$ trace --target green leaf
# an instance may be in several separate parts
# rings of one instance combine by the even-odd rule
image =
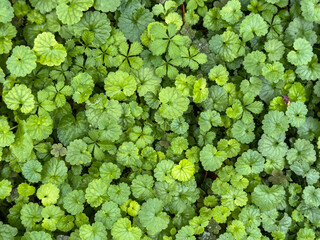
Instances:
[[[153,14],[147,9],[143,7],[139,8],[140,7],[136,8],[129,7],[123,12],[121,14],[118,20],[118,26],[120,29],[124,34],[126,38],[132,42],[139,41],[140,36],[147,27],[149,23],[153,22]]]
[[[308,110],[304,103],[303,103],[299,101],[298,102],[294,102],[289,105],[287,109],[286,114],[288,118],[290,124],[295,127],[301,127],[305,121],[306,119],[306,115],[308,111]]]
[[[266,157],[273,159],[280,159],[284,157],[286,155],[288,148],[287,144],[284,142],[285,136],[284,132],[277,137],[274,138],[269,136],[265,134],[262,135],[261,138],[258,143],[258,149],[261,154]]]
[[[179,73],[178,69],[177,67],[181,65],[182,61],[181,58],[170,58],[169,55],[166,55],[165,58],[166,61],[162,60],[160,65],[155,71],[155,72],[159,77],[163,77],[166,75],[167,75],[169,79],[174,79]]]
[[[63,206],[66,210],[68,212],[73,215],[75,215],[82,212],[84,210],[84,206],[83,205],[85,202],[85,196],[83,191],[81,190],[74,190],[68,194],[64,199],[63,202]]]
[[[171,173],[172,167],[174,166],[174,162],[173,162],[170,160],[161,160],[163,161],[159,162],[154,170],[154,174],[155,178],[159,181],[166,181],[170,182],[170,180],[173,180]]]
[[[231,213],[231,212],[227,207],[221,206],[215,206],[212,210],[212,214],[213,220],[214,220],[218,223],[225,223],[227,219],[227,218]],[[231,237],[233,236],[230,233]],[[231,238],[226,238],[229,239]]]
[[[246,235],[246,228],[244,224],[241,221],[237,220],[233,220],[229,226],[227,228],[227,232],[231,233],[233,235],[234,239],[236,239],[238,240],[242,238]]]
[[[52,100],[58,108],[63,107],[66,103],[66,98],[67,96],[71,96],[73,93],[73,89],[71,86],[65,85],[64,81],[63,80],[59,80],[55,86],[48,86],[45,90],[49,95]]]
[[[66,166],[65,161],[57,159],[58,158],[52,158],[44,164],[42,174],[43,175],[42,180],[43,183],[52,183],[59,186],[59,185],[63,184],[67,177],[68,168]]]
[[[159,39],[157,39],[153,41],[149,44],[149,48],[152,53],[157,56],[160,55],[161,55],[166,52],[169,41],[167,40]]]
[[[255,101],[257,102],[250,103],[249,105],[245,106],[246,110],[248,110],[253,113],[256,114],[258,114],[262,112],[263,111],[263,107],[264,107],[263,103],[259,101]]]
[[[282,57],[285,51],[285,49],[284,44],[280,41],[276,39],[270,39],[264,44],[264,48],[268,55],[267,55],[269,60],[272,61],[279,61]]]
[[[185,74],[179,74],[175,79],[175,84],[176,88],[183,96],[187,96],[190,95],[195,83],[197,79],[192,75],[188,76]]]
[[[276,138],[274,137],[278,137],[281,133],[284,133],[288,130],[289,126],[289,122],[287,117],[283,112],[275,111],[269,111],[264,117],[263,122],[262,120],[263,125],[262,128],[267,135]]]
[[[23,77],[32,72],[32,70],[36,68],[36,56],[32,50],[28,47],[24,46],[18,46],[13,49],[11,56],[7,59],[6,65],[7,63],[7,67],[11,73],[19,77]]]
[[[212,126],[219,127],[222,123],[221,117],[219,113],[215,111],[213,111],[207,110],[209,111],[205,111],[201,112],[198,123],[200,127],[201,131],[202,131],[206,132],[210,130]]]
[[[187,9],[190,10],[194,10],[198,8],[199,7],[204,7],[206,0],[192,0],[188,1],[187,5]]]
[[[122,129],[120,125],[116,123],[109,121],[110,122],[106,122],[106,123],[104,126],[100,126],[100,129],[104,129],[99,133],[101,133],[100,136],[101,139],[109,141],[114,142],[119,139],[121,134],[122,134]]]
[[[3,223],[4,222],[0,221],[0,237],[3,239],[10,240],[14,240],[15,236],[17,235],[18,231],[16,228],[11,226],[7,224],[3,224]],[[25,239],[28,240],[30,239]]]
[[[316,161],[316,154],[314,148],[314,146],[308,140],[304,139],[297,139],[294,144],[294,148],[289,149],[287,153],[287,159],[289,164],[292,165],[298,162],[305,163],[309,164],[310,165]]]
[[[214,30],[218,31],[226,25],[225,21],[222,20],[220,12],[220,8],[214,7],[207,11],[203,19],[203,26],[207,28],[209,30]]]
[[[117,185],[115,185],[111,184],[108,189],[108,195],[112,201],[120,205],[122,204],[129,199],[129,195],[131,194],[130,189],[130,187],[125,183],[121,183]]]
[[[297,65],[302,65],[306,64],[312,60],[313,53],[312,51],[312,47],[308,41],[302,38],[297,38],[293,44],[294,50],[290,51],[287,56],[288,61],[294,65],[299,66]]]
[[[10,127],[7,120],[4,116],[1,116],[0,121],[0,147],[5,147],[9,146],[14,142],[15,136],[10,130]]]
[[[42,14],[50,12],[55,8],[56,8],[57,4],[57,0],[30,0],[31,5],[36,9],[39,10]]]
[[[318,181],[320,177],[320,176],[319,172],[315,169],[310,169],[306,175],[306,179],[308,184],[311,185],[312,185],[318,182]]]
[[[259,51],[255,51],[248,53],[245,57],[243,63],[243,65],[247,72],[255,76],[258,76],[262,74],[262,68],[264,67],[264,63],[266,59],[266,55],[263,52]]]
[[[189,49],[185,47],[181,47],[180,49],[181,53],[182,62],[181,66],[184,67],[188,66],[189,67],[193,70],[197,70],[198,69],[200,64],[203,64],[207,62],[207,55],[203,53],[200,53],[200,52],[196,47],[192,46]]]
[[[159,99],[161,103],[161,105],[159,109],[160,113],[164,118],[173,119],[177,118],[183,115],[183,114],[187,109],[189,104],[189,100],[185,97],[181,96],[181,95],[176,89],[176,88],[167,87],[167,88],[162,89],[159,94]]]
[[[92,207],[97,207],[107,200],[108,196],[107,195],[107,191],[109,184],[109,182],[104,181],[101,179],[95,179],[89,183],[87,188],[86,190],[85,197],[87,201],[90,205]]]
[[[291,102],[292,101],[298,101],[305,102],[306,100],[306,94],[305,89],[301,83],[299,82],[297,82],[292,85],[289,90],[288,96]]]
[[[47,206],[51,205],[56,204],[59,197],[60,190],[59,189],[55,184],[49,183],[47,183],[40,186],[37,191],[37,196],[41,201],[43,206]]]
[[[208,144],[201,150],[200,155],[200,160],[203,166],[206,171],[214,171],[220,168],[223,162],[223,161],[227,159],[227,153],[223,151],[217,151],[217,149],[213,146]]]
[[[219,64],[220,65],[215,66],[210,70],[209,75],[209,79],[216,82],[217,84],[221,86],[225,84],[228,81],[229,73],[225,67],[223,65]]]
[[[5,80],[5,75],[2,68],[0,68],[0,81],[2,84]]]
[[[318,8],[318,2],[313,0],[313,1],[302,0],[300,4],[301,4],[302,15],[307,21],[312,22],[320,23],[320,12]]]
[[[288,182],[287,178],[283,173],[283,171],[276,169],[274,169],[271,174],[273,175],[268,178],[268,181],[272,182],[272,184],[277,185],[283,185],[285,186]]]
[[[19,195],[26,197],[33,195],[35,192],[35,187],[28,185],[30,184],[25,183],[21,183],[20,185],[19,183],[18,189],[17,187]]]
[[[131,70],[130,74],[135,77],[135,79],[137,83],[137,91],[140,96],[144,96],[149,92],[151,92],[155,94],[159,91],[160,87],[160,84],[162,80],[160,77],[156,76],[154,72],[151,68],[143,67],[139,70],[131,69]]]
[[[241,10],[241,2],[240,4],[239,0],[230,0],[232,1],[228,1],[226,5],[222,7],[221,12],[220,10],[221,17],[222,19],[231,24],[234,24],[238,22],[242,16],[243,14]]]
[[[138,227],[132,226],[130,220],[127,218],[120,218],[113,226],[111,232],[112,235],[114,240],[140,240],[142,235],[142,233],[140,229]]]
[[[276,185],[275,185],[270,188],[268,186],[264,185],[258,185],[254,190],[252,194],[252,199],[253,203],[257,205],[261,210],[266,211],[276,208],[281,202],[285,196],[285,192],[282,186]]]
[[[111,201],[107,201],[102,205],[101,210],[97,211],[94,218],[96,222],[102,222],[107,229],[111,229],[117,220],[121,218],[121,212],[117,204]]]
[[[38,105],[39,106],[38,111],[41,112],[51,112],[55,110],[56,109],[56,105],[52,100],[48,100],[52,98],[51,97],[47,91],[44,90],[38,91],[37,95]]]
[[[107,229],[111,229],[114,223],[121,217],[120,210],[117,204],[111,201],[106,201],[102,206],[101,210],[98,211],[95,215],[95,221],[97,221],[101,222],[105,225]]]
[[[58,5],[56,8],[57,15],[59,19],[63,24],[72,25],[80,21],[81,17],[83,16],[83,12],[86,11],[93,5],[94,1],[92,0],[58,0]]]
[[[297,240],[310,239],[314,239],[315,237],[315,233],[312,229],[308,228],[303,228],[299,229],[299,230],[297,234]]]
[[[131,189],[132,193],[135,198],[140,199],[146,200],[153,197],[154,195],[153,189],[154,182],[153,177],[145,174],[141,175],[138,175],[132,182]]]
[[[190,226],[185,226],[181,228],[176,235],[176,239],[179,240],[196,240],[196,237],[194,236],[195,232],[194,229]]]
[[[117,9],[121,4],[121,0],[96,0],[94,4],[94,8],[103,12],[115,12]]]
[[[73,25],[72,27],[76,37],[85,36],[85,34],[92,34],[93,38],[90,42],[90,46],[91,45],[95,47],[99,47],[105,43],[106,43],[108,38],[109,38],[111,30],[110,22],[106,14],[105,13],[101,13],[97,11],[91,12],[93,11],[89,11],[84,14],[84,15],[79,22]]]
[[[186,11],[185,18],[186,23],[191,24],[189,25],[194,25],[198,23],[200,18],[198,14],[197,14],[192,10],[187,12]]]
[[[139,160],[139,150],[133,142],[123,142],[121,146],[119,148],[117,152],[117,161],[121,164],[128,167],[131,167],[136,166]]]
[[[318,60],[317,55],[313,55],[312,60],[305,65],[301,65],[297,66],[297,67],[296,71],[295,71],[302,80],[315,80],[319,78],[320,78],[320,65],[318,62]]]
[[[120,177],[121,173],[121,172],[118,166],[115,164],[108,162],[110,163],[104,163],[100,166],[99,170],[101,178],[106,179],[109,181],[113,180],[114,179],[118,179]]]
[[[92,157],[90,153],[87,148],[87,144],[82,140],[81,139],[77,139],[77,140],[72,141],[67,148],[66,159],[66,161],[70,163],[72,165],[77,165],[86,164],[91,162]]]
[[[201,103],[202,102],[208,97],[209,91],[206,87],[207,84],[205,79],[204,78],[200,78],[195,82],[193,92],[193,102],[197,103]]]
[[[190,39],[186,36],[178,35],[174,35],[177,33],[177,29],[174,23],[169,23],[167,28],[163,25],[159,23],[154,23],[156,24],[151,24],[149,31],[151,36],[152,41],[149,44],[149,48],[151,52],[155,55],[161,55],[166,52],[168,52],[168,55],[172,58],[176,58],[180,56],[181,55],[180,48],[182,46],[188,46],[190,43]],[[193,48],[191,55],[196,54],[194,49]],[[199,61],[203,62],[200,58]],[[167,29],[168,33],[165,33]]]
[[[74,101],[78,103],[82,103],[86,101],[90,96],[92,93],[94,87],[94,83],[92,77],[87,73],[80,73],[74,77],[71,81],[71,86],[72,86],[74,90],[73,97]]]
[[[60,207],[54,205],[50,205],[43,208],[41,212],[41,216],[44,218],[42,224],[41,224],[43,228],[50,231],[54,231],[57,229],[57,225],[63,215],[64,212],[60,209]]]
[[[243,108],[240,102],[239,101],[235,101],[232,105],[232,106],[227,108],[226,113],[229,118],[236,119],[240,119],[242,115],[243,111]]]
[[[241,41],[236,33],[233,32],[228,30],[229,31],[226,31],[222,34],[213,36],[209,42],[209,48],[223,60],[227,62],[231,62],[238,57],[244,54],[244,49],[243,49]]]
[[[23,84],[19,85],[15,85],[4,97],[4,101],[9,109],[15,110],[19,109],[23,113],[28,113],[32,111],[34,107],[34,97],[31,92],[31,91],[28,87]]]
[[[124,42],[119,45],[119,52],[120,54],[115,57],[115,65],[120,67],[118,69],[126,72],[130,72],[132,68],[133,69],[139,69],[141,68],[143,64],[143,60],[139,56],[143,49],[141,44],[138,42],[133,42],[130,46],[130,48],[128,42]]]
[[[186,159],[184,159],[180,161],[178,165],[174,166],[172,169],[171,174],[174,179],[185,182],[189,180],[194,174],[195,170],[194,168],[194,164],[188,160]]]
[[[248,80],[242,80],[241,85],[240,83],[240,88],[241,92],[245,94],[246,93],[250,94],[250,95],[254,96],[258,95],[262,87],[262,80],[260,78],[256,77],[252,77]]]
[[[170,219],[168,215],[164,212],[162,211],[164,206],[162,201],[156,198],[152,198],[154,199],[149,199],[144,203],[142,204],[141,209],[138,215],[139,218],[142,225],[142,226],[146,227],[147,230],[150,235],[154,235],[160,232],[168,226]]]
[[[55,39],[55,37],[52,33],[48,32],[44,32],[40,34],[39,34],[34,41],[34,46],[33,50],[34,50],[39,59],[40,64],[50,66],[57,66],[61,64],[65,59],[67,55],[66,49],[63,45],[58,43]]]
[[[320,206],[320,188],[316,188],[313,186],[308,186],[303,190],[303,194],[302,197],[306,203],[307,204],[311,206],[318,207]]]
[[[15,141],[10,147],[11,152],[13,153],[15,157],[19,159],[19,161],[24,162],[28,159],[29,159],[33,149],[33,143],[32,139],[26,132],[26,126],[25,122],[20,122],[18,126],[18,129],[16,133]]]
[[[261,15],[255,13],[251,13],[251,14],[246,16],[244,20],[241,22],[240,27],[240,34],[242,37],[244,41],[248,41],[252,39],[255,36],[253,35],[259,36],[263,36],[267,34],[268,30],[268,26],[264,19],[261,16]]]
[[[104,125],[106,121],[113,121],[117,122],[119,119],[122,113],[122,108],[118,101],[111,99],[110,101],[105,94],[96,94],[89,98],[86,102],[86,109],[85,113],[90,124],[95,127],[99,127],[99,125],[103,126]]]
[[[313,23],[308,21],[304,18],[301,16],[297,16],[290,22],[285,32],[286,33],[285,38],[285,43],[289,43],[290,47],[296,39],[300,38],[304,38],[309,41],[312,46],[317,40],[316,41],[317,37],[315,30],[314,32],[314,25]],[[304,3],[307,1],[303,1]]]
[[[107,232],[102,222],[96,222],[91,225],[87,224],[83,225],[79,228],[79,234],[81,238],[81,239],[96,240],[107,240]]]
[[[58,138],[63,145],[67,146],[72,141],[76,139],[81,138],[85,136],[88,130],[88,123],[86,119],[85,115],[83,112],[79,112],[75,118],[73,115],[69,114],[65,115],[59,122],[58,126],[57,127],[57,134]]]
[[[232,158],[237,156],[240,151],[240,143],[238,142],[234,139],[226,140],[228,139],[220,139],[217,146],[217,148],[220,152],[221,150],[226,152],[227,154],[227,158]]]
[[[242,153],[241,157],[238,158],[236,164],[235,162],[236,171],[240,174],[245,175],[254,174],[258,174],[263,171],[264,167],[265,160],[261,155],[259,152],[249,149],[249,150],[243,153]]]
[[[167,28],[163,24],[156,22],[157,23],[150,24],[150,28],[148,30],[152,38],[158,39],[159,37],[159,39],[168,38],[168,36],[166,32]]]
[[[12,189],[12,187],[11,182],[5,179],[4,179],[0,181],[0,199],[4,199],[8,196],[9,196]]]
[[[26,121],[26,126],[27,132],[34,140],[38,140],[40,141],[49,137],[51,134],[53,130],[53,122],[49,114],[45,112],[41,114],[39,112],[39,116],[35,115],[31,115]]]
[[[0,33],[1,31],[0,40],[0,54],[8,54],[12,47],[12,43],[11,39],[12,39],[16,36],[17,32],[16,28],[10,23],[5,23],[5,24],[0,22]]]
[[[11,21],[14,16],[14,10],[11,5],[11,3],[7,0],[0,0],[0,23],[6,23],[11,22]]]
[[[272,64],[266,63],[262,68],[262,75],[269,81],[276,83],[280,80],[283,79],[284,73],[284,68],[282,64],[283,63],[277,62],[273,62]]]
[[[25,204],[22,206],[20,214],[21,214],[21,222],[25,227],[32,228],[36,223],[41,221],[43,218],[41,215],[42,207],[38,205],[40,204],[30,202],[30,203]]]
[[[121,101],[132,95],[135,91],[137,87],[136,81],[134,77],[125,72],[119,70],[116,72],[110,72],[104,82],[105,82],[105,87],[106,95],[113,99]]]
[[[36,160],[30,160],[23,164],[23,165],[21,169],[22,171],[23,176],[30,182],[33,183],[39,182],[41,180],[41,176],[42,166],[40,162]]]

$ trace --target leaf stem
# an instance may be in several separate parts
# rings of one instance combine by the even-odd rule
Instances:
[[[18,127],[18,125],[15,126],[11,128],[10,127],[10,131]]]
[[[182,17],[184,24],[185,22],[185,8],[184,4],[182,4],[178,7],[182,10]]]
[[[208,172],[209,171],[205,171],[205,176],[203,182],[204,184],[206,179],[207,178]]]

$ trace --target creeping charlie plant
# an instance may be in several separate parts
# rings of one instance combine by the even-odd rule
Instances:
[[[320,155],[320,62],[320,4],[318,0],[60,0],[0,0],[0,157],[0,240],[247,240],[288,239],[307,240],[320,239]]]

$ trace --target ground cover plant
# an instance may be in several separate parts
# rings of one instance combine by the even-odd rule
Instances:
[[[35,240],[137,240],[141,239],[178,240],[223,240],[292,239],[305,240],[320,239],[320,205],[319,162],[320,132],[319,112],[320,92],[320,65],[318,61],[320,50],[320,6],[317,0],[132,0],[0,0],[0,83],[2,96],[0,106],[0,240]]]

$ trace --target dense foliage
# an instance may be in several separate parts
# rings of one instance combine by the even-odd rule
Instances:
[[[304,240],[320,239],[320,162],[319,158],[320,136],[319,106],[320,98],[320,65],[318,61],[320,50],[320,3],[316,0],[137,0],[0,0],[0,82],[2,97],[0,105],[0,240],[104,240],[108,239],[121,240],[157,239],[170,240],[216,239],[221,240],[293,239]]]

